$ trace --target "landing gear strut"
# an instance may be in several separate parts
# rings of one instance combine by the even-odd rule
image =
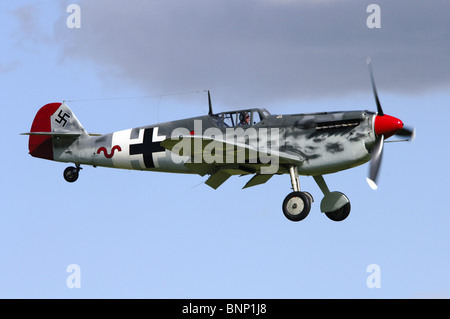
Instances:
[[[323,193],[325,197],[322,199],[320,207],[322,212],[330,219],[334,221],[341,221],[347,218],[350,212],[351,207],[350,202],[346,195],[340,192],[330,192],[323,178],[320,174],[319,176],[313,176],[316,182]]]
[[[292,221],[300,221],[307,217],[311,209],[311,205],[314,201],[310,193],[300,191],[300,185],[298,175],[298,171],[296,166],[290,166],[289,171],[293,192],[287,195],[283,202],[282,207],[285,217]],[[330,219],[334,221],[341,221],[347,218],[351,210],[350,202],[346,195],[340,192],[330,192],[322,176],[318,175],[313,177],[324,195],[320,207],[322,212]]]
[[[71,183],[75,182],[78,178],[79,176],[79,172],[82,168],[81,169],[80,164],[76,164],[76,167],[67,167],[64,171],[63,175],[65,180],[70,183]]]

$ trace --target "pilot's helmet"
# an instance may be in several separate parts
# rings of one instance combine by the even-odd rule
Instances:
[[[239,119],[240,119],[241,122],[243,122],[247,116],[248,118],[249,116],[248,112],[241,112],[240,115]]]

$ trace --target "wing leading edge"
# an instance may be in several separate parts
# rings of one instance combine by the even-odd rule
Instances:
[[[210,176],[205,183],[212,188],[216,189],[226,181],[231,175],[254,175],[242,188],[247,188],[265,183],[275,174],[279,174],[286,173],[288,166],[293,165],[298,166],[302,165],[304,159],[298,155],[267,148],[259,148],[243,143],[232,143],[222,140],[208,137],[198,136],[181,136],[177,138],[168,138],[161,142],[161,146],[171,151],[177,155],[185,158],[185,162],[184,166],[194,173],[204,176],[208,174]]]

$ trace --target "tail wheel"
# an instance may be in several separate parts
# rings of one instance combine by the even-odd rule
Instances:
[[[292,221],[300,221],[307,217],[310,211],[311,205],[311,199],[306,193],[302,192],[292,192],[284,199],[282,207],[285,217]]]
[[[65,180],[68,182],[72,183],[76,181],[78,179],[79,175],[79,169],[75,167],[67,167],[64,171],[63,175]]]

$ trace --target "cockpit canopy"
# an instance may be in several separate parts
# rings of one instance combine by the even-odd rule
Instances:
[[[256,108],[251,109],[225,112],[210,115],[211,120],[220,128],[239,127],[254,126],[261,122],[270,116],[270,113],[265,109],[254,109]]]

